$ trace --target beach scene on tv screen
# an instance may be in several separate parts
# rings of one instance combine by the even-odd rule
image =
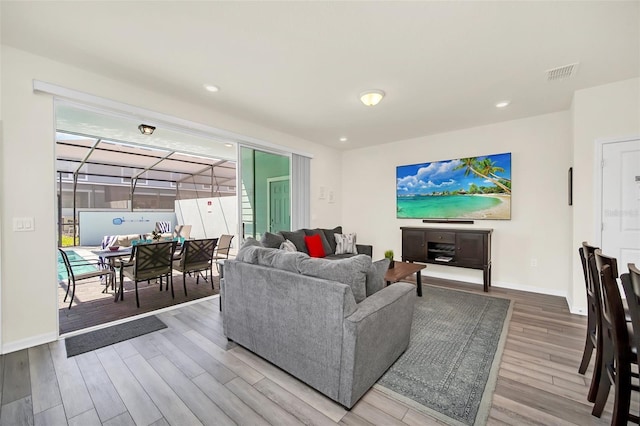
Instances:
[[[511,213],[511,152],[426,163],[398,166],[396,172],[397,218],[432,219],[510,219]]]

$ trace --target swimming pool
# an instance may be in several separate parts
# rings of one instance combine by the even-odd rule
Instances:
[[[87,261],[85,259],[73,250],[65,250],[73,269],[74,274],[78,274],[83,273],[96,271],[97,267],[93,265],[75,265],[74,267],[74,262],[81,261]],[[67,272],[61,255],[58,251],[58,280],[60,281],[67,280]]]

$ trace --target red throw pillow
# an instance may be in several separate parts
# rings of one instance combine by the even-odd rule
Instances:
[[[310,236],[305,236],[305,243],[307,247],[310,257],[322,258],[326,256],[323,246],[321,238],[319,234],[315,234]]]

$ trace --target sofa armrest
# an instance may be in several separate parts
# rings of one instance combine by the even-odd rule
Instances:
[[[342,366],[340,385],[340,402],[350,408],[382,375],[408,347],[415,300],[415,286],[409,283],[399,282],[386,287],[367,298],[357,306],[357,310],[343,320],[343,343]]]
[[[370,257],[372,257],[372,252],[373,248],[372,245],[364,245],[356,244],[357,253],[360,254],[365,254],[369,256]]]

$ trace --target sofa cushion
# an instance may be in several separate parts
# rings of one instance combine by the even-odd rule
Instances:
[[[303,230],[292,231],[280,231],[284,238],[294,243],[298,251],[308,254],[307,248],[304,240],[305,234]]]
[[[275,234],[269,232],[265,232],[260,240],[263,246],[269,248],[279,248],[281,244],[286,240],[283,235],[279,233]]]
[[[301,274],[339,282],[350,286],[356,303],[359,303],[365,299],[366,295],[366,275],[371,265],[371,258],[365,255],[359,255],[344,259],[333,260],[314,258],[306,258],[301,260],[299,264],[299,271]]]
[[[325,252],[320,235],[322,234],[314,234],[310,236],[305,234],[305,243],[310,257],[321,258],[325,257]]]
[[[285,240],[280,246],[279,249],[282,250],[290,252],[297,252],[297,249],[294,243],[289,240]]]
[[[308,236],[319,235],[322,242],[323,249],[326,257],[326,255],[334,253],[335,250],[331,247],[323,230],[318,228],[314,229],[303,229],[303,232],[304,230],[306,236]]]
[[[384,278],[389,266],[389,259],[386,258],[372,263],[366,275],[366,296],[368,297],[385,287],[386,285]]]
[[[261,248],[256,250],[256,262],[258,265],[275,268],[295,273],[299,273],[299,263],[304,259],[309,259],[308,255],[297,251],[293,252],[288,252],[283,250],[267,248]]]
[[[324,233],[330,248],[330,250],[326,252],[327,255],[335,253],[336,245],[335,237],[334,234],[342,234],[342,228],[343,227],[339,226],[332,229],[322,229],[323,233]]]
[[[336,245],[335,254],[357,253],[356,242],[356,233],[350,234],[334,234],[335,242],[336,240]]]

